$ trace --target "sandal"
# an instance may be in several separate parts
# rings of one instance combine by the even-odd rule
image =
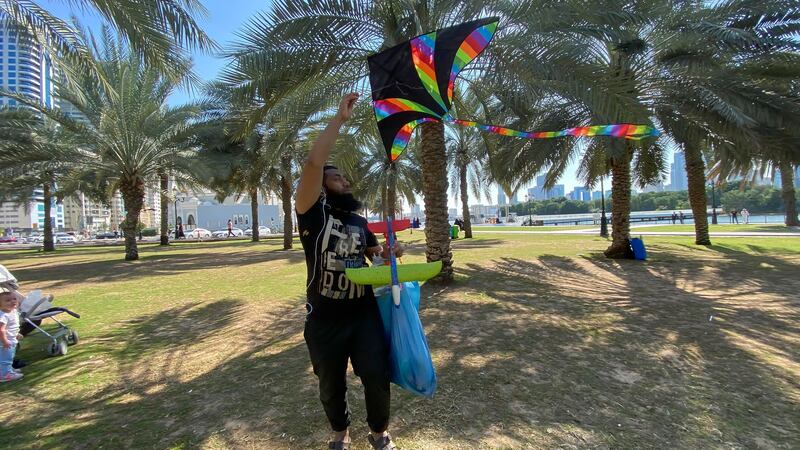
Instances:
[[[339,441],[335,442],[331,441],[333,442],[329,442],[328,447],[329,450],[349,450],[350,444],[350,442]]]
[[[373,438],[372,434],[368,435],[369,442],[375,450],[396,450],[397,448],[391,439],[391,436],[387,433],[386,435],[381,437],[377,439]]]

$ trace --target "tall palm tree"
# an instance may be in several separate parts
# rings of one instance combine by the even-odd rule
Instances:
[[[330,108],[345,91],[367,92],[367,56],[420,34],[476,17],[486,6],[475,3],[450,0],[424,1],[420,0],[410,1],[391,0],[376,2],[365,0],[348,0],[336,2],[317,0],[280,0],[272,4],[271,10],[254,17],[240,34],[240,40],[230,54],[239,62],[227,78],[237,89],[243,99],[259,98],[249,119],[250,127],[262,122],[274,106],[302,91],[325,97]],[[452,258],[447,220],[447,164],[444,141],[444,127],[440,122],[421,125],[421,158],[426,215],[426,254],[429,261],[438,260],[443,262],[442,280],[452,280]]]
[[[452,193],[460,199],[461,205],[465,238],[472,238],[472,231],[469,204],[469,195],[470,189],[475,197],[489,197],[488,188],[489,184],[485,182],[488,177],[484,172],[485,161],[487,154],[486,147],[483,140],[476,130],[464,128],[453,128],[453,134],[448,137],[449,159],[452,163],[451,179]]]
[[[145,64],[174,79],[184,78],[189,74],[185,51],[193,49],[208,51],[215,50],[217,46],[196,22],[195,16],[206,16],[206,10],[198,0],[153,0],[141,2],[132,2],[89,0],[77,0],[70,3],[82,10],[97,13],[119,35],[126,41],[133,52],[143,57]],[[61,55],[53,61],[57,63],[62,59],[66,59],[71,63],[63,68],[69,69],[78,66],[85,70],[94,66],[89,42],[71,26],[31,0],[2,0],[0,4],[0,19],[23,30],[51,53]],[[102,76],[102,71],[96,74]]]
[[[450,181],[451,187],[451,194],[460,199],[465,238],[472,238],[472,231],[469,207],[469,191],[477,198],[489,198],[489,174],[484,170],[487,166],[488,150],[485,135],[472,128],[460,127],[452,127],[447,138],[448,158],[452,165]],[[454,109],[457,116],[464,119],[486,122],[486,118],[481,115],[484,106],[492,100],[481,98],[482,90],[477,80],[473,80],[467,87],[459,87],[456,91],[454,101]]]
[[[554,3],[541,0],[521,3],[501,2],[499,6],[510,27],[517,32],[498,35],[489,54],[490,62],[498,72],[513,74],[512,81],[487,79],[496,85],[492,90],[508,111],[517,117],[516,122],[521,129],[558,129],[582,125],[621,122],[649,123],[651,114],[640,73],[649,53],[643,37],[652,24],[650,17],[656,13],[656,2],[605,1],[602,7],[587,9],[585,2],[571,1]],[[632,179],[631,166],[641,152],[643,144],[601,139],[604,157],[612,174],[612,219],[614,231],[611,244],[605,254],[611,258],[627,255],[629,233],[630,193]],[[563,139],[557,142],[532,142],[503,145],[508,151],[504,164],[496,165],[501,168],[513,161],[530,176],[547,169],[547,187],[555,183],[566,168],[570,160],[583,153],[586,143],[577,139]]]
[[[30,98],[12,93],[4,93],[31,107],[54,121],[80,145],[82,156],[80,161],[85,171],[94,171],[96,176],[112,180],[112,185],[120,190],[125,204],[126,217],[122,227],[125,234],[125,260],[138,260],[138,250],[135,237],[147,183],[155,182],[165,166],[191,171],[193,150],[188,146],[193,132],[192,121],[200,118],[204,108],[198,105],[166,106],[167,99],[178,86],[179,81],[162,77],[154,67],[147,65],[121,41],[113,39],[105,27],[98,42],[90,33],[87,41],[91,43],[91,60],[106,83],[101,83],[93,73],[76,71],[77,78],[59,90],[59,97],[72,105],[79,114],[80,118],[40,105]]]
[[[660,0],[631,3],[621,0],[611,0],[590,11],[580,1],[504,3],[500,6],[519,33],[500,35],[490,56],[501,70],[512,73],[525,91],[516,100],[532,103],[538,98],[548,97],[561,101],[555,106],[574,113],[577,122],[590,117],[595,122],[644,122],[652,120],[685,150],[690,196],[695,212],[697,244],[709,244],[706,219],[705,170],[701,150],[708,142],[743,142],[756,125],[785,126],[788,120],[779,118],[788,108],[787,101],[754,84],[764,76],[793,75],[791,59],[776,54],[798,46],[791,36],[800,16],[800,9],[778,0],[759,2],[675,2]],[[613,241],[606,254],[610,256],[623,256],[627,251],[631,163],[636,162],[641,168],[658,167],[663,157],[658,145],[610,142],[606,145],[607,161],[612,173]],[[758,54],[771,64],[748,64]]]
[[[786,226],[800,226],[800,218],[798,218],[797,199],[795,192],[794,181],[794,169],[790,163],[786,162],[781,162],[779,165],[782,183],[781,188],[781,192],[785,207],[785,222]]]
[[[696,244],[710,245],[707,222],[706,185],[707,172],[703,153],[709,146],[726,147],[733,145],[740,148],[757,145],[759,130],[765,128],[785,128],[799,125],[797,103],[786,96],[786,81],[800,77],[800,61],[795,53],[800,47],[789,30],[800,24],[800,7],[777,1],[764,1],[752,6],[740,2],[715,3],[689,2],[676,3],[667,13],[653,34],[655,54],[651,77],[661,91],[655,109],[657,120],[684,151],[690,200],[695,218]]]
[[[367,145],[356,147],[358,154],[358,162],[354,170],[345,172],[349,179],[355,180],[354,185],[354,194],[365,203],[368,210],[379,211],[384,218],[397,215],[401,199],[410,204],[415,204],[417,195],[421,194],[421,172],[417,158],[417,151],[411,147],[405,156],[391,165],[381,143],[375,134]]]
[[[54,251],[54,247],[51,208],[56,198],[56,191],[60,188],[62,197],[70,193],[62,188],[75,185],[70,180],[75,174],[80,153],[75,147],[79,144],[71,134],[65,132],[52,121],[38,117],[28,110],[0,110],[0,200],[9,200],[27,205],[36,198],[35,191],[41,189],[44,206],[43,239],[43,251]]]
[[[723,180],[733,176],[740,176],[753,179],[771,174],[774,179],[776,172],[781,174],[781,196],[783,200],[786,217],[785,222],[787,226],[800,226],[800,222],[798,218],[797,199],[794,184],[794,167],[800,164],[800,155],[797,151],[797,146],[800,141],[800,128],[779,130],[771,129],[763,130],[748,146],[726,145],[714,145],[707,154],[712,166],[708,175],[719,180]]]

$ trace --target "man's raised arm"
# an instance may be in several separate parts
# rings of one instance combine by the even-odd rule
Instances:
[[[336,115],[327,126],[312,147],[309,153],[301,174],[296,197],[296,212],[302,214],[309,210],[319,198],[322,189],[323,177],[323,168],[334,146],[342,125],[351,118],[354,105],[360,95],[351,92],[343,97]]]

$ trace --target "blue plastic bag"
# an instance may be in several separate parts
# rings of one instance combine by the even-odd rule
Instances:
[[[436,389],[436,376],[423,328],[418,314],[420,295],[420,290],[418,282],[406,282],[402,284],[400,306],[395,306],[389,289],[382,293],[377,298],[386,338],[389,343],[390,357],[391,381],[401,387],[413,393],[429,397],[433,395]]]
[[[634,259],[639,260],[646,260],[646,249],[642,239],[638,238],[631,238],[630,241],[630,246],[632,250],[634,255]]]

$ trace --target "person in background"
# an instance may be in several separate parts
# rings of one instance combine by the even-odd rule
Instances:
[[[744,207],[741,211],[741,215],[745,224],[749,224],[749,219],[750,215],[749,211],[745,208]]]

